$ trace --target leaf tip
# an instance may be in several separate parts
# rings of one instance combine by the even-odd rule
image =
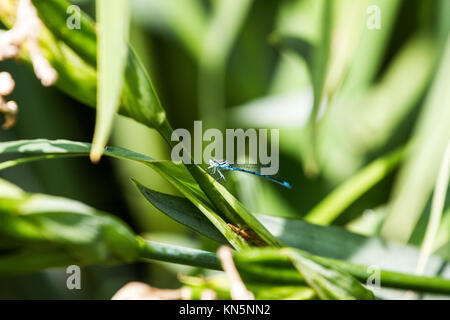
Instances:
[[[100,161],[103,154],[104,148],[103,148],[99,145],[93,145],[92,149],[90,153],[90,159],[92,163],[96,164]]]

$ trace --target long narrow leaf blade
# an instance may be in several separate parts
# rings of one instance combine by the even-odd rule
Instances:
[[[130,20],[129,5],[128,0],[116,0],[113,5],[109,0],[97,0],[97,24],[99,32],[98,39],[98,72],[97,111],[96,126],[93,141],[93,145],[90,156],[93,162],[98,162],[102,156],[103,150],[106,145],[111,132],[115,115],[119,108],[128,50],[128,37]]]
[[[450,138],[450,92],[448,88],[448,80],[450,76],[450,37],[448,37],[441,64],[432,88],[426,101],[422,116],[414,134],[412,145],[407,155],[405,165],[400,172],[399,177],[394,188],[394,192],[391,203],[389,215],[383,226],[382,233],[384,237],[398,241],[407,242],[411,235],[421,215],[432,192],[433,186],[437,176],[440,163],[443,157],[445,148]]]
[[[161,193],[147,188],[138,182],[133,180],[134,183],[145,198],[154,206],[162,212],[181,224],[185,225],[202,234],[220,243],[226,244],[227,241],[205,216],[190,202],[186,199]]]
[[[280,243],[275,238],[244,206],[223,186],[201,168],[195,165],[190,165],[188,168],[195,179],[197,180],[203,191],[211,201],[224,215],[231,223],[236,223],[238,227],[240,227],[254,232],[256,237],[261,239],[255,239],[259,241],[261,240],[270,246],[279,247]]]

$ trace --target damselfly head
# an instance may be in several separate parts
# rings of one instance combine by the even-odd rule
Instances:
[[[217,167],[219,165],[219,161],[218,161],[213,158],[212,157],[209,161],[210,166],[215,167]]]

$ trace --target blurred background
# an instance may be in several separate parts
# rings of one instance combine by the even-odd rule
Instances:
[[[192,129],[194,120],[203,120],[205,127],[224,128],[280,128],[280,174],[295,187],[290,191],[250,176],[233,175],[232,190],[251,212],[301,219],[335,188],[374,160],[408,144],[409,150],[402,163],[336,218],[320,224],[333,224],[360,233],[415,245],[421,245],[430,209],[430,200],[444,151],[450,137],[449,56],[445,54],[450,26],[450,0],[335,0],[329,15],[322,15],[321,1],[309,0],[131,0],[133,11],[131,42],[147,68],[173,127]],[[118,215],[135,230],[153,240],[213,250],[213,244],[165,216],[147,202],[130,182],[129,177],[139,177],[140,182],[162,192],[177,194],[170,185],[146,167],[129,162],[104,159],[97,166],[82,158],[29,164],[1,172],[0,176],[33,193],[44,193],[76,199],[100,210]],[[0,70],[9,71],[16,80],[16,89],[11,97],[18,102],[20,110],[19,122],[12,130],[0,132],[0,141],[40,138],[91,141],[95,122],[95,110],[83,106],[53,88],[43,88],[28,66],[12,61],[0,62]],[[109,298],[125,283],[136,279],[163,288],[178,287],[177,272],[196,273],[201,271],[174,265],[152,263],[117,267],[89,267],[83,269],[82,291],[68,291],[65,286],[66,273],[62,270],[53,270],[34,275],[0,279],[0,298]],[[159,134],[125,118],[117,117],[112,144],[146,154],[158,159],[170,159],[170,152]],[[448,196],[435,250],[450,260],[450,200]],[[314,107],[314,82],[320,71],[311,72],[307,65],[317,66],[325,53],[329,70],[324,74],[322,104]],[[95,2],[90,0],[71,1],[94,17]],[[380,28],[372,28],[377,11],[373,4],[380,9]],[[311,139],[311,116],[319,118],[314,128],[315,138]],[[329,29],[329,56],[323,42]]]

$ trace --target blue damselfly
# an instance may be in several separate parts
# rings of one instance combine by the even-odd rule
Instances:
[[[215,174],[217,172],[222,179],[225,180],[225,176],[223,175],[222,170],[235,171],[242,172],[262,177],[276,183],[288,188],[293,188],[288,182],[277,179],[269,175],[265,175],[255,170],[257,169],[252,170],[246,169],[239,167],[242,165],[234,166],[236,165],[231,165],[228,161],[224,160],[225,161],[219,161],[215,159],[210,159],[209,162],[210,166],[207,168],[212,170],[211,174]]]

